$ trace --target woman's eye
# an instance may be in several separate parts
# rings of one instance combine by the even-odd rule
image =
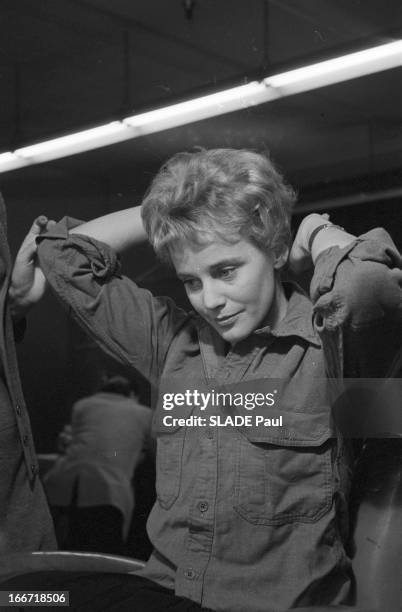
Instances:
[[[200,286],[200,282],[196,279],[186,279],[182,281],[187,291],[195,291],[199,289],[201,285]]]
[[[219,273],[219,277],[223,279],[228,279],[232,277],[233,276],[235,272],[235,268],[231,267],[233,268],[228,268],[222,269]]]

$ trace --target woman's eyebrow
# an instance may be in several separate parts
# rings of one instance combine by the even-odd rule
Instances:
[[[239,265],[245,261],[241,258],[237,256],[233,256],[233,257],[226,258],[218,261],[210,266],[209,269],[210,271],[214,271],[225,266],[232,265]]]
[[[236,265],[240,265],[244,263],[244,259],[237,256],[229,257],[218,261],[210,265],[208,269],[210,273],[215,272],[223,267],[231,265],[231,266]],[[179,271],[181,272],[176,272],[176,276],[181,280],[191,277],[195,276],[196,274],[190,271]]]

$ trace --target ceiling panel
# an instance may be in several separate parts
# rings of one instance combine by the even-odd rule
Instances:
[[[2,0],[0,7],[0,152],[148,109],[252,79],[286,67],[299,65],[402,37],[402,3],[398,0],[251,0],[195,0],[192,19],[186,17],[183,0],[34,0]],[[396,69],[303,94],[251,109],[131,141],[49,164],[49,170],[83,174],[115,184],[120,181],[130,184],[134,166],[144,177],[172,153],[197,146],[231,146],[270,150],[281,165],[301,185],[340,179],[369,172],[380,173],[395,169],[401,160],[401,69]]]

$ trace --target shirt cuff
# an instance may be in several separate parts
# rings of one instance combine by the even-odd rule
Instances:
[[[85,222],[80,220],[65,216],[59,222],[52,226],[48,231],[43,234],[39,235],[36,239],[37,244],[41,243],[45,239],[64,239],[68,238],[70,230],[83,224]]]
[[[82,259],[78,256],[78,252],[85,253],[86,258],[89,260],[92,272],[95,277],[105,280],[114,275],[119,275],[121,271],[121,265],[120,260],[116,252],[107,244],[85,235],[77,233],[70,234],[69,231],[81,225],[86,222],[65,216],[47,232],[38,236],[36,240],[39,247],[38,252],[45,275],[52,268],[51,264],[56,253],[60,256],[65,257],[67,252],[75,253],[77,266]]]
[[[356,259],[362,261],[371,261],[384,264],[391,267],[402,267],[402,258],[390,236],[383,228],[376,228],[363,234],[346,246],[342,248],[337,246],[328,248],[319,255],[316,261],[314,274],[311,284],[310,291],[311,299],[315,302],[322,295],[331,291],[334,285],[336,272],[340,264],[347,258]]]

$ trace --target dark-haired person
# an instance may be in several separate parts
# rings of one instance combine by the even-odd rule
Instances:
[[[140,578],[116,578],[114,590],[99,578],[91,610],[197,610],[200,606],[223,612],[274,612],[311,605],[350,603],[353,580],[350,561],[344,546],[348,535],[347,505],[350,471],[343,441],[331,428],[330,405],[322,402],[326,377],[387,376],[401,343],[402,259],[388,234],[379,228],[357,238],[331,223],[326,216],[311,214],[304,219],[291,246],[290,216],[296,196],[267,157],[250,151],[223,149],[178,154],[168,161],[156,176],[140,208],[127,209],[78,226],[65,220],[42,240],[38,250],[40,264],[52,288],[74,317],[109,354],[145,375],[154,384],[184,391],[198,381],[207,387],[261,383],[261,379],[285,380],[280,400],[287,417],[282,428],[192,427],[180,423],[159,432],[157,456],[157,500],[147,524],[154,550]],[[116,253],[144,239],[144,229],[159,256],[172,265],[183,284],[195,312],[186,313],[167,298],[157,298],[121,275]],[[308,262],[315,267],[309,298],[297,285],[282,282],[285,263],[297,272]],[[163,405],[154,408],[163,414]]]
[[[129,380],[121,375],[108,378],[96,393],[80,399],[72,406],[71,429],[71,438],[64,453],[60,456],[53,467],[44,477],[44,487],[54,516],[59,546],[64,549],[123,554],[134,506],[134,492],[132,481],[136,468],[149,448],[152,413],[150,409],[140,404]]]

